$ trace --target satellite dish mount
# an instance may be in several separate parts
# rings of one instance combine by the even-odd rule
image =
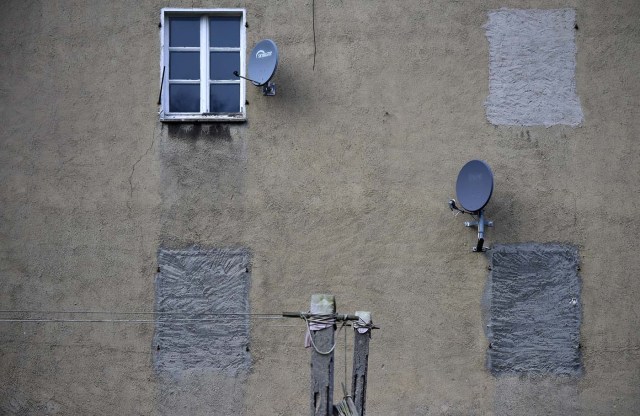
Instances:
[[[256,44],[250,54],[247,68],[248,76],[246,77],[239,75],[238,71],[233,71],[235,76],[248,80],[256,86],[262,87],[263,96],[275,96],[276,92],[276,85],[271,81],[277,68],[279,56],[276,44],[271,39],[264,39]]]
[[[462,213],[471,215],[476,220],[463,222],[466,227],[476,227],[478,237],[476,246],[471,250],[474,252],[485,252],[488,248],[484,246],[484,239],[485,227],[493,227],[493,222],[486,219],[484,213],[484,209],[491,197],[493,189],[493,174],[490,168],[486,162],[479,160],[471,160],[463,166],[459,173],[456,184],[456,194],[462,208],[458,207],[455,199],[449,200],[449,208],[457,214]]]

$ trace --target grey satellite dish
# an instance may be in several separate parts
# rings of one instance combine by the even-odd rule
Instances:
[[[484,208],[488,203],[492,195],[494,182],[493,179],[493,174],[489,166],[486,162],[479,160],[471,160],[465,164],[459,173],[456,184],[456,194],[462,209],[458,208],[454,199],[449,200],[449,206],[451,210],[460,213],[465,213],[474,217],[476,221],[465,222],[464,225],[468,227],[477,227],[478,231],[478,240],[477,245],[472,250],[476,252],[481,252],[487,249],[483,247],[484,241],[484,232],[485,226],[489,227],[493,227],[493,222],[485,219],[484,214]]]
[[[249,57],[247,69],[248,76],[243,78],[251,81],[254,85],[263,87],[263,94],[269,96],[274,96],[276,91],[275,84],[271,82],[277,68],[279,56],[276,44],[271,39],[264,39],[256,44]],[[236,70],[233,75],[240,76]]]
[[[477,213],[485,207],[491,197],[493,190],[493,175],[490,168],[484,161],[476,160],[472,160],[465,164],[459,173],[456,184],[456,193],[459,202],[464,209],[473,213]]]

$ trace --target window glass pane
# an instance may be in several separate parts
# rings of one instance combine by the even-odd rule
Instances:
[[[169,79],[200,79],[200,52],[169,52],[170,57],[169,58]]]
[[[169,104],[169,112],[183,112],[200,113],[200,84],[171,84],[169,87],[169,93],[170,97]]]
[[[210,47],[240,47],[240,30],[241,16],[215,16],[209,18],[210,32]]]
[[[174,47],[200,47],[200,19],[196,17],[192,18],[182,17],[170,18],[169,25],[169,46]]]
[[[200,63],[199,52],[170,52],[170,58],[169,79],[187,79],[191,80],[196,79],[200,79]]]
[[[240,56],[239,52],[210,52],[210,80],[235,80],[240,79],[234,75],[234,71],[240,71]]]
[[[240,92],[240,84],[212,84],[210,87],[210,112],[215,113],[236,113],[240,112],[239,98]]]

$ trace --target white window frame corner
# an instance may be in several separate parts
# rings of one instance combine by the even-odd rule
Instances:
[[[243,122],[247,120],[246,111],[246,81],[242,77],[246,77],[246,8],[162,8],[159,33],[160,39],[160,94],[159,117],[161,122]],[[201,17],[201,25],[205,25],[209,16],[225,16],[223,15],[241,16],[240,31],[240,78],[239,82],[240,88],[240,112],[231,114],[213,114],[201,112],[195,113],[169,113],[169,80],[168,67],[165,71],[165,66],[168,66],[169,46],[169,31],[168,18],[177,16],[188,17]],[[201,108],[205,105],[209,92],[209,58],[201,59],[200,75],[206,74],[206,80],[200,79],[201,95]],[[208,30],[201,26],[200,31],[201,43],[200,48],[207,48],[206,56],[209,57],[209,47]],[[206,96],[202,93],[206,90]]]

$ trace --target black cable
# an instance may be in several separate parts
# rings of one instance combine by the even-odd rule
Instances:
[[[314,48],[313,53],[313,66],[312,70],[315,70],[316,54],[316,43],[315,22],[315,0],[312,0],[312,18],[313,38],[313,44]]]
[[[158,105],[161,105],[162,101],[162,93],[163,89],[164,81],[166,66],[163,66],[163,70],[162,73],[160,90],[158,100]]]

